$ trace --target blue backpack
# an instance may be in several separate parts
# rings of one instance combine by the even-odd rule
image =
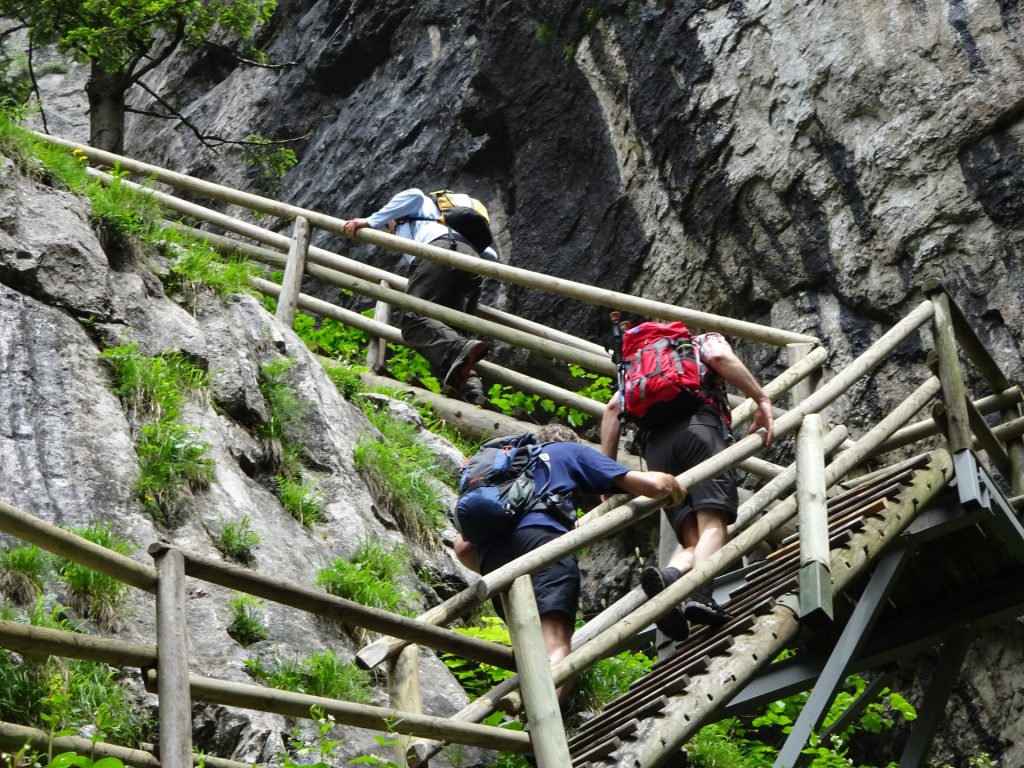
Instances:
[[[529,511],[544,498],[546,487],[537,488],[534,479],[535,469],[542,460],[542,446],[536,443],[534,435],[526,434],[492,439],[483,444],[478,452],[468,459],[461,473],[459,484],[459,496],[455,512],[455,524],[466,540],[479,545],[508,534],[514,529],[520,516]]]

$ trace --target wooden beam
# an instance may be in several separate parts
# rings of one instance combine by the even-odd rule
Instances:
[[[418,645],[408,645],[388,664],[388,680],[389,704],[393,709],[422,714],[423,706],[419,670],[420,655]],[[407,768],[406,751],[411,742],[411,738],[404,735],[398,735],[394,745],[395,761],[400,768]]]
[[[460,634],[431,624],[397,615],[293,583],[274,575],[264,575],[239,566],[224,563],[182,551],[187,575],[312,613],[421,644],[506,669],[515,669],[511,648]]]
[[[282,290],[278,300],[276,316],[281,323],[289,327],[293,326],[305,265],[310,243],[310,225],[308,219],[303,216],[299,216],[294,220],[292,241],[282,282]]]
[[[180,551],[172,550],[160,543],[149,546],[149,553],[155,560],[159,577],[156,604],[156,625],[158,656],[158,666],[161,671],[158,688],[159,702],[159,739],[161,763],[164,768],[184,768],[192,765],[192,720],[188,684],[189,666],[188,662],[187,625],[184,561]]]
[[[52,655],[100,662],[119,667],[126,666],[145,668],[155,666],[157,662],[156,645],[138,643],[116,639],[96,637],[79,633],[34,626],[6,620],[0,620],[0,646],[27,656],[40,659]]]
[[[562,296],[659,319],[678,320],[701,329],[721,331],[730,335],[782,346],[794,342],[817,342],[814,337],[649,300],[507,265],[408,240],[367,227],[357,231],[357,239],[394,251],[428,259],[437,263]],[[39,133],[35,133],[40,139],[74,150],[81,150],[89,158],[112,167],[116,164],[129,172],[218,200],[289,219],[304,215],[314,226],[343,236],[345,220],[286,204],[267,198],[238,191],[78,143]]]
[[[327,715],[333,715],[339,724],[364,728],[386,733],[397,728],[403,733],[440,739],[480,747],[528,754],[532,751],[529,734],[496,727],[454,722],[444,718],[355,703],[281,690],[190,675],[189,682],[192,700],[279,714],[289,717],[311,718],[311,707],[318,707]],[[157,670],[146,670],[147,685],[159,684]]]
[[[936,293],[932,299],[935,310],[933,333],[935,348],[938,358],[938,373],[942,386],[943,400],[946,409],[947,435],[952,451],[958,453],[969,449],[971,445],[971,437],[968,413],[966,407],[966,391],[952,328],[948,298],[945,293]]]
[[[539,768],[566,768],[571,762],[555,690],[550,673],[550,665],[530,576],[522,576],[514,582],[508,594],[507,613],[509,628],[525,701],[534,753]]]
[[[155,593],[157,582],[156,570],[49,523],[0,501],[0,530],[23,541],[97,571],[129,585],[150,593]]]

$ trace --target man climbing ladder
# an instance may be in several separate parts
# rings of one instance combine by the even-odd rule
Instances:
[[[365,227],[393,230],[395,234],[423,243],[497,261],[497,255],[491,246],[485,210],[482,205],[465,195],[445,194],[446,200],[464,198],[475,206],[457,206],[477,213],[476,226],[486,236],[470,239],[444,220],[439,204],[432,196],[412,187],[399,192],[387,204],[367,218],[350,218],[343,227],[346,236],[354,239],[358,230]],[[472,367],[486,354],[487,347],[484,341],[467,338],[440,321],[406,311],[400,325],[405,343],[426,359],[434,376],[442,383],[444,393],[478,405],[484,401],[483,385]],[[475,312],[482,285],[482,276],[423,260],[413,262],[413,256],[406,256],[404,263],[414,262],[407,288],[407,294],[469,314]]]

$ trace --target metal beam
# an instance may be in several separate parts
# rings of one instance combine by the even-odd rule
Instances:
[[[908,547],[898,547],[883,554],[842,633],[797,721],[794,725],[774,764],[775,768],[791,768],[798,764],[803,750],[812,732],[820,724],[845,677],[848,669],[885,605],[887,597],[908,558]]]

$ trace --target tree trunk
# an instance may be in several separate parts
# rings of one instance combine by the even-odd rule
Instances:
[[[123,155],[124,143],[125,105],[125,95],[132,82],[129,74],[123,72],[109,73],[93,62],[90,71],[90,77],[86,88],[89,102],[90,126],[90,145],[96,148]]]

